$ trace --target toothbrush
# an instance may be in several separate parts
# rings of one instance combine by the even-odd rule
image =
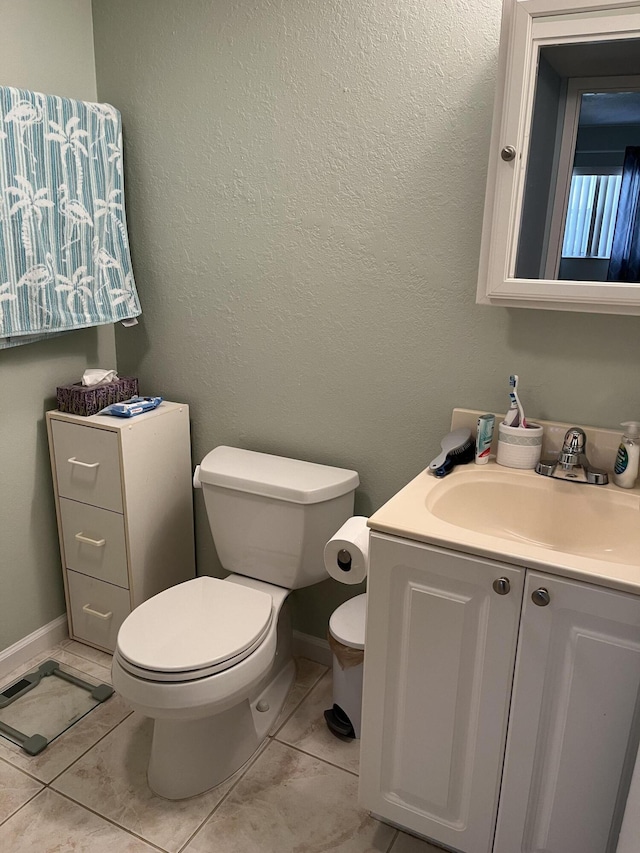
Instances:
[[[520,413],[518,405],[518,400],[514,392],[510,391],[509,395],[510,401],[510,405],[509,409],[505,415],[503,422],[505,426],[516,427],[520,425]],[[514,378],[511,376],[510,380]]]
[[[523,408],[517,393],[518,379],[519,379],[518,375],[510,375],[510,385],[514,390],[510,392],[511,402],[512,407],[514,402],[518,411],[518,423],[512,425],[527,428],[527,422],[525,417]]]

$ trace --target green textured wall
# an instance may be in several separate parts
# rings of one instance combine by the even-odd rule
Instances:
[[[501,0],[332,0],[312,4],[287,0],[135,0],[93,0],[98,95],[123,111],[127,165],[127,200],[134,263],[144,314],[139,328],[116,336],[120,370],[140,375],[143,391],[189,402],[192,410],[194,461],[221,442],[355,468],[361,475],[356,510],[368,515],[432,459],[448,426],[453,406],[505,410],[508,374],[516,371],[529,415],[608,427],[640,415],[640,319],[478,307],[474,303],[499,30]],[[330,610],[355,590],[329,581],[296,594],[298,629],[323,636]],[[201,571],[216,572],[215,556],[198,495],[198,558]]]
[[[65,608],[44,415],[45,410],[55,407],[56,385],[79,380],[87,366],[115,365],[115,348],[113,327],[78,331],[41,342],[0,351],[0,575],[3,583],[0,598],[0,651],[63,614]],[[91,7],[89,0],[0,0],[0,84],[84,99],[96,100]]]

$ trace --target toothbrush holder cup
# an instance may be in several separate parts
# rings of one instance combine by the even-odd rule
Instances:
[[[543,427],[534,423],[528,423],[526,428],[508,426],[501,422],[498,427],[498,436],[497,463],[506,467],[524,469],[534,469],[541,456],[543,434]]]

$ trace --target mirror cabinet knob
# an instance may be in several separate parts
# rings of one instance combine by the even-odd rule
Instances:
[[[503,160],[509,162],[514,160],[516,156],[516,151],[515,147],[511,145],[506,145],[508,146],[503,147],[501,151],[501,156]]]

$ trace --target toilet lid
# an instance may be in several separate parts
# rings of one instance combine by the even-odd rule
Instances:
[[[269,593],[206,576],[194,579],[170,588],[145,601],[126,618],[118,632],[117,653],[124,667],[151,680],[183,680],[201,677],[227,668],[250,654],[262,641],[271,623],[273,602]]]

